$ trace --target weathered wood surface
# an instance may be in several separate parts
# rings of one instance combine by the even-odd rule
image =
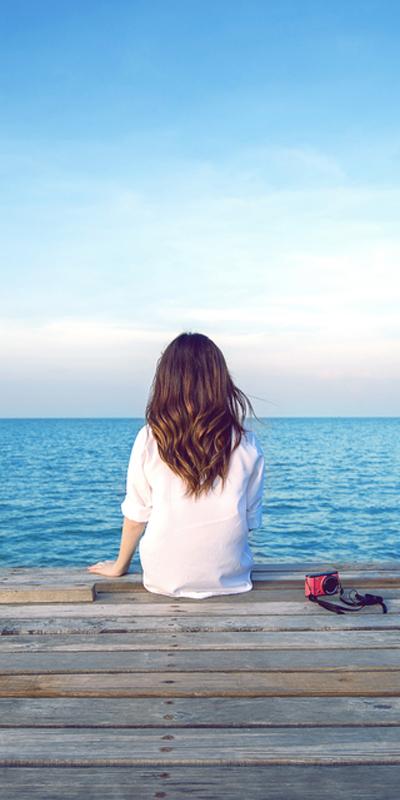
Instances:
[[[207,603],[219,604],[224,605],[232,600],[237,603],[235,595],[221,595],[201,600],[190,598],[174,598],[149,592],[141,588],[133,592],[103,592],[97,591],[95,596],[96,606],[105,605],[142,605],[170,606],[171,604],[180,606],[185,605],[202,607]],[[309,605],[310,601],[305,597],[303,587],[291,587],[279,589],[276,585],[272,588],[263,586],[241,594],[241,605],[245,607],[267,602],[271,603],[282,602],[297,603],[301,601]],[[385,587],[380,584],[374,587],[374,594],[384,593],[387,600],[400,601],[400,586],[390,585]],[[49,605],[52,601],[36,603],[36,599],[29,604],[37,604],[39,608],[44,605]],[[0,609],[0,613],[9,606],[15,604],[11,603],[3,603]],[[83,604],[76,598],[73,603],[80,603],[76,607],[79,613]],[[90,615],[91,605],[83,601]],[[66,598],[62,605],[71,605],[73,604]],[[335,602],[339,597],[335,594],[331,599]],[[369,587],[364,591],[370,591]]]
[[[0,730],[1,766],[64,765],[94,765],[103,766],[183,764],[192,765],[214,765],[218,764],[253,765],[284,763],[313,764],[346,763],[400,764],[400,741],[396,727],[379,728],[379,737],[375,728],[361,727],[356,738],[353,729],[344,727],[287,729],[278,728],[250,729],[215,728],[181,729],[171,726],[168,731],[153,729],[134,730],[130,729],[53,729],[51,736],[51,749],[49,749],[49,732],[35,729],[34,737],[29,729]]]
[[[86,673],[51,673],[0,675],[0,697],[30,696],[35,697],[146,697],[159,696],[182,697],[219,697],[292,696],[375,696],[378,689],[381,696],[400,696],[400,670],[371,671],[361,670],[350,672],[343,670],[327,670],[304,672],[289,671],[227,672],[170,672],[103,673],[91,672],[89,665]]]
[[[201,601],[191,598],[172,598],[145,591],[137,591],[130,593],[122,593],[96,592],[96,606],[117,605],[143,605],[170,606],[185,607],[190,606],[192,611],[193,606],[206,607],[208,603],[225,606],[232,601],[237,602],[234,595],[225,595],[215,596]],[[293,603],[297,605],[302,601],[306,607],[314,608],[305,596],[303,587],[293,587],[277,590],[276,584],[273,589],[262,587],[241,594],[241,606],[246,610],[265,603]],[[400,586],[391,585],[389,586],[376,585],[373,590],[375,594],[384,593],[389,606],[396,607],[400,601]],[[336,603],[339,596],[334,594],[330,599]],[[88,606],[88,614],[90,611],[90,606]],[[370,590],[370,586],[366,590]]]
[[[316,649],[311,653],[308,649],[297,650],[295,654],[289,649],[279,650],[253,650],[225,651],[203,650],[199,652],[170,650],[121,652],[89,652],[29,653],[8,653],[1,664],[2,675],[9,674],[84,673],[90,665],[90,674],[108,672],[112,673],[161,672],[192,672],[257,671],[312,672],[316,670],[365,671],[375,670],[379,672],[390,670],[400,671],[400,656],[399,649],[386,648],[333,650]]]
[[[65,603],[56,609],[57,617],[69,617],[92,618],[110,616],[121,618],[128,617],[162,617],[168,618],[176,614],[182,615],[190,615],[195,611],[196,615],[207,616],[221,616],[234,614],[238,616],[258,615],[264,617],[268,615],[283,615],[320,616],[321,612],[318,605],[302,598],[295,602],[276,601],[256,602],[239,604],[233,599],[215,603],[211,600],[196,601],[189,603],[183,601],[164,603],[136,603],[134,599],[126,603],[97,602],[93,604]],[[22,607],[11,605],[3,605],[0,612],[0,619],[5,620],[12,618],[36,619],[47,618],[55,611],[54,607],[49,604],[34,604],[27,607]],[[400,614],[400,599],[389,599],[387,605],[387,616]],[[383,614],[379,605],[362,610],[370,614]]]
[[[0,728],[29,727],[116,727],[144,728],[149,727],[236,727],[320,727],[343,726],[351,727],[400,725],[400,698],[376,696],[370,697],[265,697],[245,698],[215,696],[211,698],[165,698],[161,697],[143,698],[78,698],[70,697],[34,698],[30,697],[0,698]]]
[[[241,614],[219,615],[204,615],[190,614],[175,616],[176,611],[171,615],[149,616],[132,615],[124,617],[108,614],[96,617],[58,616],[58,608],[54,607],[53,615],[36,618],[29,616],[0,618],[0,629],[4,637],[19,634],[39,635],[60,634],[74,634],[137,633],[152,633],[154,637],[169,632],[173,643],[172,634],[179,634],[207,632],[260,632],[309,631],[315,633],[319,631],[360,631],[364,630],[373,631],[385,630],[400,631],[399,614],[368,613],[367,609],[357,613],[340,616],[327,612],[323,614],[287,615],[272,614],[258,615]],[[196,606],[193,611],[198,611]]]
[[[206,650],[219,651],[258,650],[314,650],[324,650],[363,649],[378,650],[389,647],[393,650],[400,647],[400,627],[396,630],[384,628],[360,630],[353,628],[345,630],[302,630],[288,631],[274,630],[272,636],[270,631],[249,630],[208,631],[169,633],[159,630],[156,636],[152,632],[75,634],[14,635],[4,636],[0,641],[0,654],[11,653],[48,653],[52,652],[75,653],[103,652],[162,651],[196,651]]]
[[[55,587],[16,586],[5,588],[0,588],[0,604],[16,603],[20,604],[35,603],[39,602],[46,603],[93,602],[96,598],[96,591],[95,584],[89,585],[85,586],[75,586],[69,587],[53,586]]]
[[[327,564],[260,565],[254,569],[255,590],[243,595],[194,600],[168,598],[143,591],[139,573],[116,580],[95,579],[83,570],[0,570],[1,591],[33,591],[34,604],[3,602],[0,611],[0,775],[6,800],[97,797],[105,792],[111,797],[132,797],[133,786],[142,798],[240,798],[320,798],[340,794],[344,800],[397,800],[400,775],[400,566],[392,562],[382,565],[337,565],[344,585],[384,595],[390,613],[383,615],[379,606],[339,617],[309,603],[304,597],[304,575]],[[95,601],[64,595],[66,602],[46,602],[44,591],[90,590],[95,585]]]
[[[0,768],[0,781],[6,800],[91,800],[107,797],[113,800],[131,800],[138,795],[141,800],[203,800],[243,800],[248,797],[254,800],[326,800],[339,796],[341,800],[399,800],[400,766],[395,764],[373,765],[364,764],[354,765],[273,764],[247,767],[231,765],[215,766],[189,766],[147,767],[143,766],[115,767],[51,767],[39,769],[35,768]]]
[[[0,604],[42,602],[62,603],[67,602],[91,602],[96,598],[96,593],[137,592],[143,591],[141,572],[134,572],[117,579],[110,579],[99,576],[95,576],[83,566],[65,569],[60,567],[44,568],[0,568]],[[275,588],[294,587],[303,589],[304,585],[304,576],[306,572],[317,572],[338,567],[343,584],[349,586],[357,580],[357,586],[374,588],[378,583],[382,586],[400,586],[400,566],[395,560],[380,564],[369,563],[357,568],[353,565],[345,563],[334,565],[309,562],[302,564],[256,564],[253,568],[252,575],[256,591],[265,587],[271,590]]]

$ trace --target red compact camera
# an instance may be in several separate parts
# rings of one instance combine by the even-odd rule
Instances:
[[[305,576],[305,596],[309,596],[332,595],[337,593],[340,587],[339,575],[338,571],[334,571],[330,572],[327,572],[315,574],[310,574]]]

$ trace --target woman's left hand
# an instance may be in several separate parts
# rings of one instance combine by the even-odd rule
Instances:
[[[102,561],[87,567],[87,571],[94,573],[102,575],[109,577],[119,577],[125,574],[128,570],[124,570],[118,565],[116,561]]]

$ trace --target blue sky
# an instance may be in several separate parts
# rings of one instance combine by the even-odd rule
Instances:
[[[2,206],[0,220],[2,246],[0,367],[2,378],[0,416],[142,416],[157,357],[168,342],[183,330],[199,330],[212,337],[223,350],[237,384],[252,397],[260,415],[397,415],[400,384],[400,227],[399,51],[400,13],[398,2],[335,2],[236,0],[168,2],[3,0],[0,58]]]

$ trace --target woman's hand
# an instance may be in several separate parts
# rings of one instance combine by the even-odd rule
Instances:
[[[92,565],[87,568],[89,572],[106,576],[107,577],[120,577],[128,572],[130,563],[137,544],[144,530],[146,523],[133,521],[124,517],[119,554],[115,561],[102,561]]]
[[[128,572],[128,567],[124,569],[115,561],[101,561],[88,567],[87,570],[90,572],[102,575],[109,577],[120,577]]]

